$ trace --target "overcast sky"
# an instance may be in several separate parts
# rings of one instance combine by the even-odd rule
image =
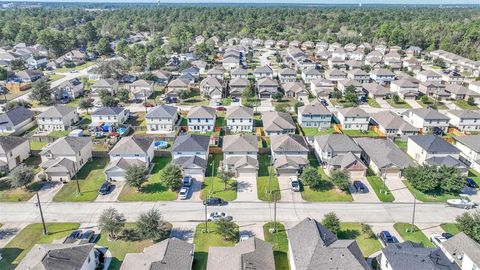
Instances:
[[[356,4],[361,3],[366,4],[370,3],[393,4],[475,4],[480,5],[480,0],[229,0],[231,1],[225,0],[160,0],[161,3],[304,3],[327,4]],[[134,1],[130,0],[84,0],[80,2],[97,2],[130,3],[155,3],[157,0],[138,0]],[[79,2],[78,0],[31,0],[28,2]],[[0,0],[0,2],[25,2],[25,0]]]

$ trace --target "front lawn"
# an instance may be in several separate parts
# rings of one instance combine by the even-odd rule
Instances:
[[[273,193],[268,191],[280,190],[279,186],[278,179],[275,174],[275,169],[271,166],[269,166],[270,161],[269,156],[265,154],[261,154],[259,157],[259,166],[258,175],[256,180],[257,184],[257,195],[260,200],[265,201],[273,201]],[[281,199],[281,195],[278,191],[275,199],[279,200]],[[272,174],[270,177],[270,173]]]
[[[109,160],[108,158],[94,158],[85,164],[80,170],[77,174],[79,186],[80,186],[80,194],[78,194],[77,189],[77,182],[74,176],[70,182],[65,184],[55,196],[53,200],[57,202],[77,202],[94,201],[97,197],[99,188],[103,184],[105,180],[104,169],[107,164]]]
[[[49,82],[53,82],[57,80],[61,79],[65,77],[65,75],[55,74],[50,75],[48,76],[48,80]]]
[[[272,222],[264,224],[263,229],[265,241],[270,243],[272,245],[274,256],[275,262],[275,266],[276,270],[290,270],[289,264],[288,255],[288,240],[287,236],[286,231],[283,224],[277,222],[276,226],[277,232],[272,234],[269,229],[274,227],[274,223]]]
[[[368,98],[368,105],[374,108],[381,108],[380,104],[373,98]]]
[[[374,253],[378,251],[382,248],[381,244],[376,237],[371,238],[367,235],[362,232],[362,224],[358,223],[342,222],[340,230],[336,236],[340,239],[355,239],[364,257],[367,257]]]
[[[218,197],[223,199],[226,201],[232,201],[237,198],[237,194],[236,189],[237,181],[232,179],[228,181],[225,190],[225,185],[222,180],[218,177],[205,177],[203,187],[201,194],[201,199],[204,200],[211,196],[212,197]],[[212,178],[213,180],[213,190],[212,187]]]
[[[335,129],[334,128],[324,129],[319,129],[315,127],[301,127],[301,129],[303,132],[304,136],[312,137],[315,136],[326,135],[335,133]]]
[[[384,180],[381,177],[377,176],[369,167],[367,174],[367,179],[370,185],[373,189],[379,199],[383,202],[393,202],[395,198],[388,188],[385,184]]]
[[[55,240],[63,238],[69,235],[71,231],[78,229],[81,224],[75,223],[46,223],[47,227],[48,235],[43,235],[43,228],[42,224],[37,223],[35,224],[31,224],[27,226],[16,235],[4,248],[0,250],[1,257],[4,258],[0,262],[0,269],[5,270],[13,270],[28,253],[35,244],[42,244],[51,243]]]
[[[6,178],[0,180],[0,202],[16,202],[27,201],[34,196],[36,191],[40,190],[44,183],[45,182],[34,182],[25,188],[21,187],[19,188],[15,188],[11,187],[9,180]]]
[[[95,64],[97,62],[93,61],[90,61],[83,64],[70,68],[66,67],[62,68],[59,68],[55,69],[55,72],[58,73],[66,73],[72,71],[72,70],[79,71],[83,69],[87,68]]]
[[[445,110],[449,108],[442,102],[434,102],[436,101],[432,98],[430,96],[427,103],[423,103],[421,99],[416,100],[417,103],[424,108],[429,107],[436,108],[434,109],[441,110]]]
[[[423,202],[445,202],[449,199],[459,198],[458,197],[458,195],[443,193],[425,193],[418,190],[413,187],[409,182],[405,180],[404,183],[409,190],[416,199]]]
[[[464,110],[476,110],[480,109],[477,105],[470,105],[466,100],[460,99],[458,100],[454,100],[453,103],[460,108]]]
[[[393,108],[406,109],[411,109],[412,107],[407,103],[403,100],[399,99],[401,100],[397,103],[396,103],[391,99],[386,99],[387,103],[389,103]]]
[[[435,247],[430,240],[426,237],[424,233],[415,226],[413,227],[414,231],[410,232],[411,228],[412,230],[412,225],[408,223],[395,223],[394,226],[395,229],[399,234],[405,241],[411,241],[417,243],[421,243],[426,247],[433,248]]]
[[[453,235],[455,235],[461,232],[458,228],[456,224],[457,223],[443,223],[442,222],[441,227],[444,231]]]
[[[235,245],[235,241],[227,241],[223,240],[221,236],[216,233],[216,224],[213,222],[207,222],[208,233],[204,232],[205,227],[205,223],[199,223],[196,227],[193,244],[194,242],[195,248],[193,270],[205,270],[207,265],[208,254],[209,246],[230,247]]]
[[[406,141],[399,140],[395,140],[394,142],[401,150],[405,150],[406,152],[408,142]]]
[[[118,198],[119,201],[171,201],[177,199],[177,193],[169,190],[162,182],[160,178],[160,173],[164,167],[171,162],[171,157],[155,157],[153,160],[154,166],[149,177],[147,182],[143,184],[139,191],[134,187],[128,186],[130,185],[125,185]]]

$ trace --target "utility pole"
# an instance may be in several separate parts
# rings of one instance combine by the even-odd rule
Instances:
[[[274,229],[273,233],[276,233],[277,231],[277,213],[276,209],[277,205],[277,197],[276,195],[278,190],[276,190],[276,192],[275,190],[273,194],[274,206]]]
[[[204,233],[208,233],[208,222],[207,207],[207,203],[204,203],[205,215],[205,226]]]
[[[416,204],[416,196],[413,194],[412,194],[414,198],[413,210],[412,217],[412,223],[411,232],[414,232],[415,230],[415,220]]]
[[[73,166],[74,170],[74,174],[76,182],[78,196],[79,195],[81,194],[81,191],[78,179],[76,168],[75,162],[74,160]]]
[[[48,234],[47,229],[44,218],[43,213],[41,206],[41,204],[39,194],[40,193],[36,192],[36,196],[37,200],[36,206],[39,208],[41,219],[43,227],[43,231],[44,235],[46,235]]]
[[[215,159],[214,155],[212,155],[213,162],[212,167],[211,185],[210,191],[210,195],[214,194],[213,193],[214,177],[215,160]]]

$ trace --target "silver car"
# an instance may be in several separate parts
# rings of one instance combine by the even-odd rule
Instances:
[[[179,199],[183,200],[187,199],[189,191],[189,188],[187,187],[183,187],[180,189],[179,196],[178,194]]]
[[[299,192],[300,190],[300,184],[299,180],[297,176],[291,176],[290,179],[290,186],[291,190],[295,192]]]

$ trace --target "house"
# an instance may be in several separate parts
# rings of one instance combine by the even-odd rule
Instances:
[[[301,82],[287,82],[282,85],[282,87],[286,96],[289,97],[295,98],[300,101],[303,101],[308,100],[309,94],[309,93],[306,89],[305,85]]]
[[[216,78],[220,80],[224,80],[225,79],[225,75],[226,71],[223,67],[218,67],[218,66],[211,69],[207,72],[207,77],[211,77]]]
[[[270,98],[273,94],[278,92],[278,85],[277,81],[272,79],[268,77],[264,78],[262,78],[257,81],[257,89],[259,97],[260,98]]]
[[[233,70],[239,68],[241,65],[241,61],[239,56],[227,56],[229,57],[225,57],[222,61],[222,65],[225,70]]]
[[[257,67],[254,71],[254,76],[256,80],[258,80],[264,78],[268,78],[272,79],[273,77],[273,73],[272,69],[268,66],[259,66],[261,67]]]
[[[39,129],[39,131],[69,130],[71,126],[72,126],[80,120],[79,115],[76,108],[69,107],[61,105],[57,105],[49,108],[45,111],[39,114],[36,118]]]
[[[421,71],[416,74],[416,77],[419,81],[424,82],[436,82],[440,83],[442,80],[442,76],[439,74],[433,71],[429,70],[424,70],[426,71]]]
[[[36,81],[43,77],[44,77],[44,75],[42,71],[34,70],[22,70],[15,73],[14,77],[18,82],[23,83],[31,83]]]
[[[346,79],[337,82],[337,88],[344,94],[346,94],[346,90],[349,88],[354,89],[354,90],[359,97],[367,95],[363,92],[363,88],[361,83],[357,82],[356,80],[350,79]]]
[[[276,42],[273,40],[266,40],[264,43],[265,48],[269,48],[270,49],[274,47],[275,47]]]
[[[257,39],[259,38],[255,39],[252,42],[252,47],[256,48],[264,45],[264,41],[261,39]]]
[[[254,120],[253,109],[248,107],[238,106],[231,106],[227,108],[226,117],[226,124],[227,130],[234,132],[254,132]]]
[[[172,147],[172,164],[179,166],[182,170],[184,174],[188,175],[192,175],[203,176],[207,168],[207,163],[209,150],[209,146],[210,136],[204,135],[200,135],[192,134],[190,135],[185,135],[177,136],[174,143]]]
[[[303,127],[309,128],[310,127],[321,129],[328,129],[331,127],[332,113],[322,104],[318,102],[312,102],[312,103],[302,106],[298,108],[298,123]]]
[[[408,138],[407,149],[407,154],[416,160],[421,165],[425,164],[432,165],[454,167],[464,174],[468,171],[464,163],[459,160],[460,156],[460,150],[440,137],[435,135],[425,135],[421,136],[411,136]]]
[[[173,106],[163,105],[158,105],[148,111],[146,118],[147,134],[169,133],[173,131],[179,118],[178,108]]]
[[[383,44],[379,44],[374,46],[374,51],[380,52],[381,54],[385,54],[387,51],[387,46]]]
[[[232,79],[229,84],[229,90],[230,96],[234,96],[238,97],[241,96],[244,91],[249,85],[250,83],[248,79],[246,78],[237,77]]]
[[[387,85],[391,83],[391,82],[395,80],[395,74],[389,70],[387,69],[379,68],[381,69],[375,69],[370,72],[370,78],[374,81],[382,85]]]
[[[415,127],[400,116],[395,113],[391,111],[386,111],[384,112],[379,112],[371,114],[371,118],[378,126],[378,131],[380,131],[382,135],[392,138],[398,137],[406,140],[407,136],[418,135],[422,128]]]
[[[128,110],[122,107],[101,107],[91,113],[91,122],[90,126],[97,127],[102,125],[113,126],[117,126],[125,123],[128,119],[130,114]]]
[[[405,51],[406,54],[411,57],[416,56],[420,56],[423,50],[419,47],[415,46],[412,46],[408,47]]]
[[[105,174],[108,180],[125,181],[125,178],[128,168],[132,166],[138,166],[146,168],[149,168],[154,158],[154,143],[152,138],[135,136],[128,136],[123,138],[109,151],[110,161],[105,170]]]
[[[311,82],[310,85],[310,89],[313,95],[317,97],[328,98],[335,88],[335,86],[334,82],[329,80],[323,79],[318,79],[316,80]]]
[[[330,69],[337,68],[341,68],[339,69],[346,68],[346,61],[344,59],[340,58],[330,58],[327,60],[328,66]]]
[[[441,74],[442,78],[442,82],[443,81],[448,84],[456,84],[461,85],[464,83],[465,79],[465,78],[459,71],[455,70],[451,71],[443,71]]]
[[[188,127],[188,131],[197,131],[201,132],[214,131],[215,124],[216,118],[216,112],[215,108],[210,107],[201,105],[203,106],[196,106],[191,108],[187,115]]]
[[[155,70],[151,72],[154,76],[154,81],[160,85],[164,86],[168,84],[168,83],[172,77],[172,75],[170,72],[162,70]]]
[[[450,98],[451,94],[446,92],[445,89],[445,85],[442,84],[438,82],[420,82],[419,85],[419,92],[430,97],[432,97],[438,100],[442,100]]]
[[[362,83],[367,83],[370,81],[370,77],[368,73],[360,69],[352,69],[354,70],[349,70],[347,73],[347,79],[351,79],[356,81],[359,83],[364,84]]]
[[[370,119],[370,116],[362,109],[354,107],[350,108],[339,109],[338,112],[337,117],[341,124],[343,129],[348,130],[356,130],[367,131]]]
[[[117,92],[118,88],[119,85],[117,80],[109,79],[101,79],[97,81],[91,86],[91,95],[98,95],[102,90],[105,91],[105,90],[109,92],[112,96]]]
[[[249,269],[276,270],[272,246],[271,244],[256,237],[252,237],[244,241],[239,242],[233,247],[210,247],[208,251],[207,270],[224,270],[228,269],[232,270]]]
[[[264,129],[267,136],[286,134],[295,134],[296,126],[290,114],[285,112],[267,111],[262,113],[262,117]]]
[[[474,169],[480,172],[480,136],[476,135],[471,135],[467,136],[455,136],[454,139],[455,145],[460,151],[460,157],[459,159],[469,167]]]
[[[33,112],[28,109],[24,107],[16,107],[4,113],[0,113],[0,133],[14,135],[18,135],[23,133],[34,126],[36,123],[34,120],[34,116]]]
[[[76,65],[80,65],[85,63],[87,59],[87,55],[86,53],[79,50],[73,50],[71,51],[66,53],[63,57],[67,62],[71,62]]]
[[[445,92],[449,93],[451,98],[456,100],[461,99],[467,100],[471,97],[473,98],[475,102],[479,102],[480,100],[480,93],[470,90],[466,87],[461,85],[455,84],[447,84],[445,88]]]
[[[471,238],[465,234],[465,233],[461,232],[446,241],[442,243],[443,250],[450,261],[456,263],[461,270],[480,269],[480,245]]]
[[[248,135],[241,134],[237,135],[227,135],[223,137],[223,142],[222,151],[224,155],[224,159],[221,166],[226,170],[234,173],[234,176],[240,178],[251,176],[252,177],[256,177],[259,164],[257,159],[258,149],[258,141],[256,135]]]
[[[145,100],[154,93],[154,81],[140,80],[138,80],[130,84],[130,91],[133,95],[135,100]]]
[[[357,49],[357,45],[353,43],[349,43],[344,46],[344,50],[348,52],[352,52],[356,50]]]
[[[401,79],[391,82],[390,89],[392,93],[395,93],[399,95],[402,99],[407,100],[414,100],[419,94],[419,88],[418,84],[407,78],[401,78]]]
[[[419,61],[415,58],[407,58],[402,60],[402,66],[406,68],[407,68],[408,71],[415,71],[417,72],[421,70],[421,62]]]
[[[100,253],[95,247],[95,243],[90,243],[82,244],[74,243],[72,244],[35,244],[18,265],[15,269],[20,270],[26,270],[35,269],[42,270],[65,269],[94,270],[98,268]]]
[[[55,99],[60,100],[67,99],[74,99],[82,95],[83,95],[83,91],[84,85],[78,78],[73,78],[75,79],[68,80],[53,88],[53,94],[55,98]]]
[[[284,68],[278,72],[278,75],[280,83],[295,82],[297,74],[296,71],[290,68]]]
[[[309,68],[302,70],[301,75],[302,78],[305,83],[310,83],[315,80],[321,78],[321,73],[314,67],[310,67],[312,68]]]
[[[366,92],[369,98],[375,98],[373,99],[381,98],[385,98],[391,95],[391,92],[386,87],[382,86],[377,83],[366,83],[362,84],[363,91]]]
[[[385,179],[391,178],[398,179],[402,176],[402,171],[406,168],[414,165],[414,162],[400,149],[390,139],[384,139],[370,138],[364,137],[366,138],[355,138],[356,142],[362,150],[361,157],[362,161],[374,171],[379,176]]]
[[[336,235],[329,230],[319,222],[314,219],[306,218],[305,219],[287,231],[288,238],[289,256],[289,264],[292,269],[300,270],[321,269],[337,269],[360,270],[368,270],[370,269],[362,254],[358,245],[355,240],[339,240]]]
[[[348,59],[356,61],[363,61],[364,57],[364,53],[361,49],[357,49],[357,50],[352,51],[348,53]]]
[[[284,135],[272,136],[271,139],[271,160],[275,169],[276,169],[277,175],[298,175],[305,166],[309,164],[308,158],[309,150],[308,146],[303,136],[292,134],[282,134]]]
[[[215,77],[208,77],[201,81],[200,86],[200,90],[203,96],[210,97],[211,99],[218,100],[222,98],[224,89],[223,85],[223,81],[222,81]]]
[[[325,72],[325,78],[331,81],[337,82],[341,80],[347,79],[347,73],[341,70],[335,69],[330,69]]]
[[[327,173],[331,173],[334,169],[342,169],[350,171],[351,178],[365,177],[367,168],[360,159],[362,151],[352,138],[343,134],[327,134],[329,135],[316,136],[314,139],[314,147],[316,156],[323,165],[327,167]]]
[[[420,108],[416,109],[410,109],[403,113],[403,118],[412,125],[417,128],[421,128],[423,133],[446,133],[448,129],[450,118],[446,116],[438,111],[431,108]]]
[[[198,80],[200,76],[200,70],[198,67],[192,66],[185,69],[184,69],[180,72],[180,76],[191,77],[193,83],[194,82],[198,81]]]
[[[160,269],[191,270],[193,263],[194,245],[177,238],[169,238],[145,248],[142,253],[127,253],[119,270],[147,270]]]
[[[39,56],[32,56],[27,59],[26,62],[27,67],[32,69],[36,69],[43,68],[47,66],[48,61],[47,57],[38,55]]]
[[[190,87],[189,89],[190,81],[178,78],[169,82],[167,86],[167,90],[166,95],[173,98],[173,97],[177,98],[182,91],[190,92]]]
[[[237,68],[231,71],[231,77],[232,79],[237,78],[243,78],[247,79],[248,77],[248,72],[247,70],[240,67]]]
[[[381,270],[408,270],[412,269],[423,270],[460,270],[460,268],[454,263],[449,260],[446,255],[442,252],[442,248],[425,248],[422,244],[406,241],[405,242],[392,244],[382,248],[381,254],[378,258],[379,266]]]
[[[40,165],[48,180],[52,180],[64,182],[71,180],[73,176],[77,174],[82,167],[92,158],[92,140],[88,137],[75,137],[67,136],[58,139],[52,143],[44,147],[40,154],[42,162]]]
[[[0,136],[0,171],[6,174],[13,169],[22,163],[26,159],[30,156],[30,145],[29,140],[24,138],[11,136]]]
[[[480,113],[476,111],[472,110],[451,110],[446,112],[446,116],[450,118],[450,125],[455,127],[459,130],[463,132],[480,131]]]

